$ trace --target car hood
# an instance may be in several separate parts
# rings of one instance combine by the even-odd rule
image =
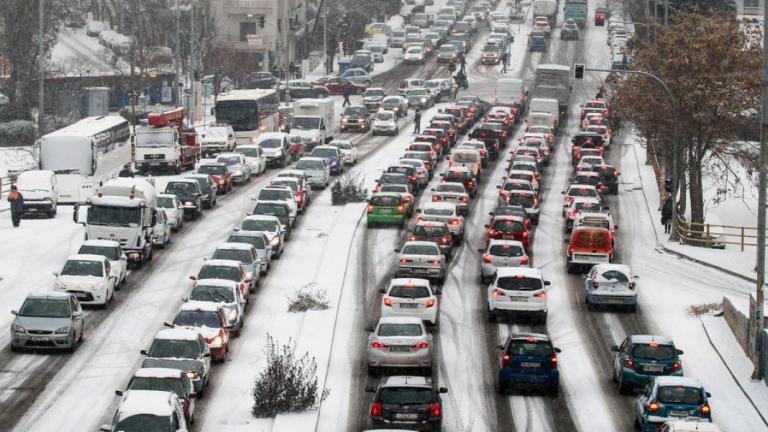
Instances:
[[[167,368],[185,371],[194,371],[201,375],[205,373],[205,365],[202,360],[181,358],[154,358],[150,357],[144,359],[140,368]]]
[[[62,327],[69,326],[72,324],[71,318],[35,317],[17,316],[14,323],[23,327],[27,330],[51,331],[52,332]]]
[[[383,96],[368,96],[363,98],[364,102],[380,102],[382,99],[383,101]]]
[[[360,114],[348,114],[342,116],[342,119],[353,120],[364,120],[368,118],[368,116]]]
[[[104,280],[102,277],[88,276],[58,275],[57,280],[62,284],[70,286],[96,285]]]

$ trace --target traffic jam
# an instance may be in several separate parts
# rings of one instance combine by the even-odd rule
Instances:
[[[412,124],[411,112],[426,113],[405,146],[398,147],[399,160],[384,167],[366,198],[364,231],[395,230],[398,241],[385,283],[379,286],[364,355],[365,429],[444,431],[445,396],[463,389],[438,383],[442,301],[458,285],[450,280],[459,260],[470,259],[479,277],[463,288],[481,291],[484,331],[504,335],[493,348],[493,391],[503,398],[512,395],[544,395],[563,404],[559,354],[569,349],[552,341],[547,328],[551,290],[564,290],[549,281],[555,271],[583,279],[578,297],[587,311],[637,313],[640,277],[616,255],[622,236],[612,213],[621,193],[621,171],[609,163],[617,123],[604,96],[568,101],[574,72],[571,64],[538,64],[531,91],[522,79],[500,77],[492,93],[474,89],[458,90],[451,70],[444,79],[442,68],[456,68],[475,43],[483,45],[478,64],[501,69],[515,37],[508,30],[513,20],[523,20],[519,7],[494,2],[450,0],[426,26],[401,28],[404,67],[424,66],[426,54],[442,65],[436,76],[412,77],[374,88],[369,75],[354,82],[348,77],[289,84],[285,92],[297,92],[290,110],[275,110],[269,133],[255,130],[243,141],[241,113],[229,112],[228,101],[265,104],[275,91],[236,90],[216,102],[217,124],[184,129],[184,109],[149,116],[144,128],[136,128],[130,148],[134,170],[96,184],[84,204],[74,204],[74,222],[84,226],[85,239],[55,274],[53,291],[30,295],[14,311],[10,347],[13,352],[74,351],[87,342],[86,321],[93,309],[109,309],[126,282],[150,268],[158,249],[165,249],[219,205],[235,202],[247,207],[247,215],[213,239],[215,249],[188,278],[177,312],[140,352],[142,358],[123,387],[116,389],[117,407],[101,431],[192,430],[196,407],[209,391],[215,369],[229,360],[231,343],[238,338],[273,266],[286,254],[301,255],[301,248],[286,249],[313,201],[372,151],[359,148],[366,140],[403,137]],[[612,350],[611,376],[617,393],[634,397],[632,422],[643,431],[658,431],[672,421],[711,422],[710,393],[695,379],[684,376],[681,350],[667,335],[631,334]],[[534,14],[526,51],[546,51],[556,27],[557,1],[535,0],[529,8]],[[542,222],[557,220],[564,237],[562,269],[538,261],[535,238]],[[620,9],[599,8],[591,19],[570,18],[561,25],[575,42],[587,23],[626,36],[623,26],[611,26],[611,13]],[[127,123],[85,119],[93,123],[69,126],[73,130],[111,130],[114,136],[128,137]],[[328,96],[347,91],[333,86],[354,84],[361,101],[336,113],[337,100]],[[556,174],[569,178],[559,198],[547,193]],[[551,163],[566,154],[569,160],[568,173],[555,172],[565,166]],[[544,196],[558,201],[556,212],[544,211]],[[491,201],[493,210],[480,214],[480,201]],[[557,87],[566,94],[536,90]],[[480,40],[479,22],[488,28]]]

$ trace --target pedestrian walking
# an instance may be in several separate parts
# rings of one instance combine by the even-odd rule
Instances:
[[[661,222],[664,227],[665,235],[671,233],[672,213],[673,206],[673,202],[671,194],[667,194],[661,211]]]
[[[419,109],[417,108],[415,112],[414,121],[414,134],[419,134],[421,129],[421,113]]]
[[[464,55],[462,54],[460,58],[460,69],[461,71],[465,71],[466,69],[466,60]]]
[[[509,61],[509,54],[508,52],[504,52],[504,53],[502,56],[502,73],[506,73],[507,72],[507,68]]]
[[[351,105],[349,98],[351,94],[351,92],[349,88],[349,86],[346,86],[343,91],[343,102],[342,107],[346,106]]]
[[[23,209],[24,201],[22,194],[18,192],[16,185],[12,185],[11,190],[7,198],[7,200],[10,204],[11,217],[13,226],[18,227],[20,223],[21,217],[23,213]]]

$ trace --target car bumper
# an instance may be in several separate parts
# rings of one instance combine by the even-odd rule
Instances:
[[[368,123],[364,122],[342,122],[341,127],[342,130],[353,130],[364,131],[369,129],[369,127]]]
[[[498,58],[481,58],[481,63],[487,65],[487,64],[496,65],[500,63],[500,59]]]
[[[587,291],[586,295],[589,303],[593,304],[610,305],[637,305],[637,293],[626,294],[602,292],[593,292]]]
[[[396,131],[396,127],[394,126],[375,126],[372,128],[373,132],[380,133],[395,133]]]
[[[431,349],[422,349],[410,352],[403,353],[399,352],[393,352],[382,349],[369,349],[367,356],[367,363],[369,367],[413,368],[432,367],[432,354]]]
[[[412,317],[417,318],[434,325],[437,320],[437,308],[433,306],[433,307],[421,309],[417,309],[383,306],[381,308],[381,317]]]
[[[11,332],[11,346],[16,348],[27,349],[33,349],[50,350],[71,348],[75,343],[73,333],[63,334],[57,334],[31,335],[27,333]]]
[[[226,349],[226,345],[222,345],[221,347],[215,348],[211,347],[210,349],[211,355],[211,359],[215,361],[222,361],[225,359],[227,350]]]
[[[490,310],[500,313],[504,312],[526,314],[539,315],[546,315],[548,311],[546,302],[542,302],[501,300],[497,300],[494,296],[489,297],[489,306]]]
[[[405,215],[367,215],[367,223],[399,224],[404,223],[406,218]]]
[[[78,300],[80,304],[101,305],[105,305],[107,302],[107,289],[105,288],[98,290],[90,290],[74,288],[54,288],[55,291],[70,293],[74,295]]]
[[[23,214],[31,214],[46,213],[53,212],[56,207],[51,201],[35,201],[25,200],[23,207]]]
[[[504,368],[499,371],[499,383],[503,386],[557,386],[559,383],[559,372],[556,370],[543,374],[529,374],[515,373]]]
[[[221,146],[209,146],[201,147],[201,154],[203,157],[207,157],[216,154],[221,153],[226,151],[225,147],[223,145]]]
[[[136,161],[136,166],[139,171],[146,170],[150,170],[154,169],[165,170],[175,169],[178,165],[178,161],[174,160],[154,160],[150,161]]]
[[[414,430],[422,432],[426,432],[441,431],[441,419],[425,420],[416,421],[394,420],[388,420],[377,418],[373,418],[371,422],[373,428],[382,429],[401,429]]]
[[[278,156],[268,157],[266,159],[266,165],[269,167],[275,167],[280,165],[285,159],[286,158],[282,155]]]
[[[418,267],[400,266],[398,265],[395,272],[395,277],[419,277],[438,278],[442,278],[445,272],[442,268],[436,267]]]
[[[496,273],[497,269],[501,268],[510,267],[524,267],[526,268],[531,267],[527,264],[510,263],[509,265],[499,265],[491,264],[483,262],[481,265],[481,273],[483,277],[492,277]]]

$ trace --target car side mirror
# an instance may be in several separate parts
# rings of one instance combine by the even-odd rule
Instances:
[[[614,225],[614,229],[617,230],[619,229],[618,225]]]
[[[190,274],[189,279],[195,281],[197,280],[197,277],[193,275],[191,275]]]
[[[565,240],[564,238],[564,243],[570,243],[570,238],[566,238]]]
[[[112,430],[110,425],[108,424],[103,424],[99,427],[99,431],[109,432]]]
[[[374,387],[370,386],[366,386],[365,388],[365,392],[372,393],[373,393],[377,390]]]
[[[491,226],[487,224],[483,226],[485,227],[483,228],[488,228]]]
[[[448,389],[445,387],[440,387],[438,390],[438,392],[444,394],[448,393]]]
[[[174,326],[174,324],[170,322],[166,321],[165,323],[164,321],[164,326],[171,328],[175,327]]]
[[[708,398],[711,398],[712,396],[713,395],[709,392],[707,392],[705,393]]]
[[[251,277],[247,277],[244,281],[244,282],[249,283],[253,281],[253,278]]]
[[[210,352],[207,352],[203,354],[203,357],[206,358],[211,358],[211,356],[212,356]]]
[[[141,351],[140,349],[140,354],[141,354],[145,356],[149,355],[148,354],[148,351],[146,349],[142,349]]]
[[[57,272],[52,272],[52,275],[56,277],[60,276],[59,275],[59,273]]]
[[[499,184],[495,185],[495,186],[497,189],[501,189],[501,185],[497,185]]]
[[[11,313],[13,315],[18,315],[18,311],[14,310],[12,310]]]
[[[83,316],[83,310],[73,311],[72,316],[74,318],[78,318],[82,316]]]
[[[614,346],[611,346],[610,350],[613,352],[619,352],[619,347],[616,345],[612,345]]]
[[[675,352],[677,355],[683,355],[684,353],[684,351],[679,349],[676,349]]]
[[[419,208],[418,207],[415,211],[417,212],[415,213],[420,213],[423,211]]]
[[[396,253],[400,253],[401,250],[399,249],[394,249],[395,254]]]
[[[551,282],[549,281],[544,281],[544,285],[546,286],[550,286],[551,284]]]
[[[124,394],[123,390],[118,390],[120,389],[116,390],[115,391],[115,395],[118,396],[123,396]]]
[[[565,191],[561,191],[561,194],[564,195],[565,193]]]

